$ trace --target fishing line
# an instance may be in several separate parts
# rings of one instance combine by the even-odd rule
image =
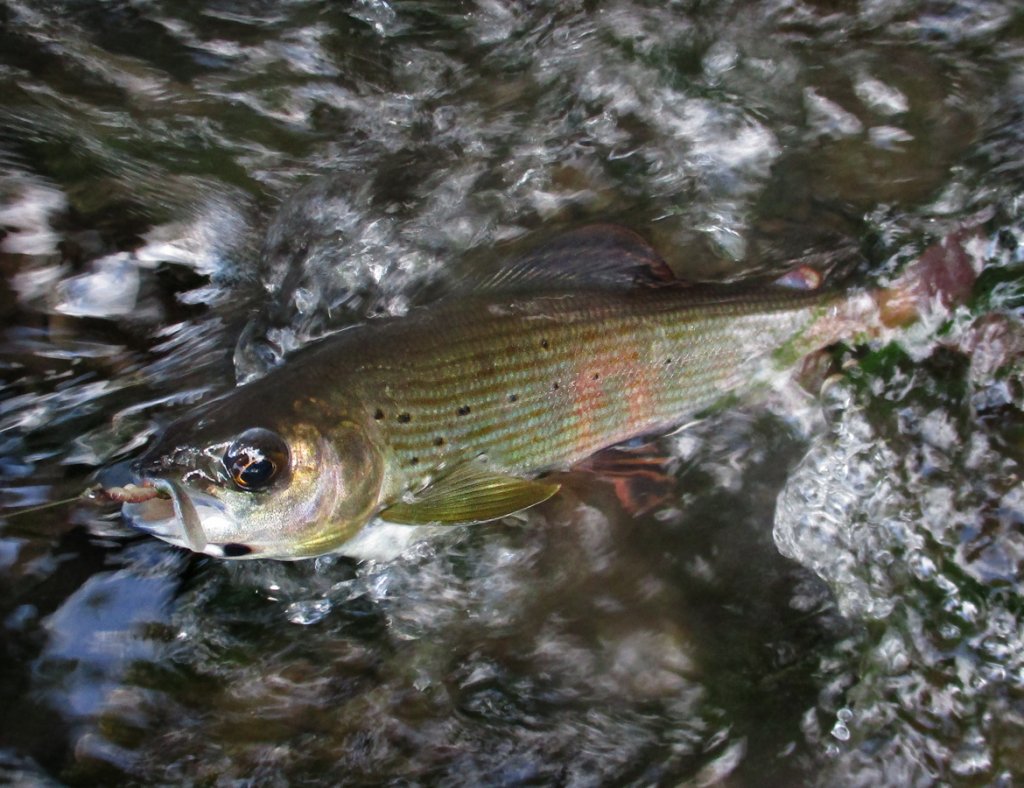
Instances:
[[[15,510],[5,514],[4,516],[10,518],[58,507],[72,503],[76,501],[97,500],[94,495],[100,488],[99,484],[85,489],[84,491],[75,496],[68,498],[20,509]]]

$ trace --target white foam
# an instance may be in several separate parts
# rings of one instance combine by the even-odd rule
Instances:
[[[106,318],[131,314],[135,310],[140,286],[139,266],[133,255],[126,253],[118,253],[94,260],[90,263],[88,272],[71,277],[60,284],[56,310],[64,314],[73,316]]]

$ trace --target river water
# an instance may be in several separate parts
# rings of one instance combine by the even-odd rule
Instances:
[[[106,783],[491,785],[843,785],[1011,784],[1024,778],[1024,411],[1024,13],[1015,0],[679,2],[198,1],[140,0],[80,1],[8,0],[0,4],[0,655],[0,780],[33,785]],[[376,313],[393,314],[550,233],[594,221],[623,222],[645,235],[682,276],[718,280],[783,271],[798,260],[839,269],[850,281],[876,281],[954,234],[985,269],[971,301],[940,323],[914,326],[887,344],[839,347],[797,382],[758,394],[658,443],[674,469],[674,495],[643,517],[628,517],[602,479],[570,474],[563,495],[522,518],[445,532],[391,561],[220,562],[132,533],[113,510],[78,504],[12,517],[12,511],[73,496],[97,480],[117,482],[148,439],[190,404],[259,374],[318,335]]]

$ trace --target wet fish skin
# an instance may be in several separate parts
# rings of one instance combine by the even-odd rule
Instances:
[[[877,299],[863,291],[848,294],[758,285],[724,286],[588,286],[584,278],[543,293],[483,291],[414,310],[404,317],[369,320],[305,350],[261,379],[205,405],[171,427],[136,467],[141,480],[170,478],[193,495],[210,554],[232,557],[301,558],[340,549],[375,515],[398,522],[473,522],[507,514],[546,499],[558,489],[537,476],[574,464],[606,446],[677,425],[810,352],[877,323]],[[280,436],[288,448],[288,464],[264,490],[244,491],[231,481],[224,458],[239,437],[256,427]],[[177,544],[187,544],[163,500],[124,507],[135,524]],[[653,255],[644,246],[629,261]],[[264,457],[257,449],[243,456]]]
[[[383,492],[384,501],[425,483],[439,465],[463,462],[482,454],[505,474],[520,475],[572,464],[605,446],[665,427],[712,405],[762,372],[765,359],[799,337],[840,296],[818,293],[698,288],[623,293],[562,294],[513,300],[484,297],[445,306],[384,325],[368,324],[342,342],[331,343],[301,363],[337,367],[341,358],[349,369],[346,390],[355,392],[385,449],[389,472]]]

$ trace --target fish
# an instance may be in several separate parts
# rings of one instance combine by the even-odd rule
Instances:
[[[573,230],[500,267],[493,275],[401,316],[368,318],[303,349],[260,378],[200,405],[172,424],[131,468],[138,493],[121,508],[129,524],[173,544],[222,558],[293,560],[346,551],[372,521],[411,526],[472,524],[503,518],[539,504],[559,493],[553,474],[633,438],[664,434],[787,369],[812,351],[909,321],[928,308],[941,308],[970,288],[975,273],[968,255],[944,254],[886,287],[841,289],[821,285],[818,273],[798,267],[774,283],[696,284],[679,280],[652,247],[633,231],[611,224]]]

